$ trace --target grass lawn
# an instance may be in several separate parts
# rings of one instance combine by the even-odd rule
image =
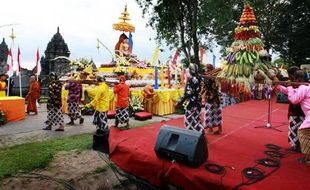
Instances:
[[[37,168],[45,168],[52,159],[54,155],[61,151],[80,150],[90,149],[92,141],[93,133],[88,133],[64,138],[42,141],[44,142],[37,142],[18,145],[12,147],[0,149],[0,181],[5,177],[9,176],[14,175],[20,171],[28,172]],[[146,125],[155,122],[149,121],[143,121],[131,126],[131,128],[134,128]]]

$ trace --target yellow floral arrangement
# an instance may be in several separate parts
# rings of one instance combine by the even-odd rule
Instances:
[[[123,56],[119,56],[117,59],[117,65],[120,66],[129,66],[132,64],[126,59],[127,58]]]
[[[113,72],[118,75],[123,75],[127,74],[127,69],[124,67],[116,67]]]

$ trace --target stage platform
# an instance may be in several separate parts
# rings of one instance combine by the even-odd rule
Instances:
[[[272,173],[264,179],[254,184],[242,186],[238,189],[269,190],[277,189],[286,190],[310,189],[310,166],[298,163],[296,159],[303,155],[285,150],[290,147],[287,138],[288,125],[287,116],[287,112],[288,104],[279,104],[272,101],[271,121],[273,126],[282,131],[282,132],[267,128],[254,128],[257,126],[266,126],[268,101],[254,101],[254,100],[227,107],[223,109],[223,135],[205,135],[208,141],[209,157],[206,163],[212,163],[236,168],[233,170],[225,167],[226,172],[225,175],[219,175],[208,172],[204,167],[204,164],[197,168],[191,168],[181,164],[157,158],[154,149],[159,128],[163,125],[170,125],[183,127],[183,117],[176,119],[139,128],[122,131],[112,128],[110,132],[110,159],[119,167],[126,172],[145,180],[159,188],[165,184],[171,184],[187,190],[199,190],[232,189],[242,183],[242,180],[247,181],[241,173],[244,168],[257,166],[267,175],[274,169],[263,166],[258,166],[256,160],[269,157],[263,152],[267,150],[264,144],[274,144],[282,147],[281,152],[285,154],[285,157],[280,159],[281,165],[279,169]]]

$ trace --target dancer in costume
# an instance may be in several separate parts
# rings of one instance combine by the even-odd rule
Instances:
[[[30,79],[30,86],[26,98],[28,101],[27,110],[27,114],[31,113],[29,112],[35,112],[33,113],[38,114],[37,107],[37,101],[40,97],[40,85],[38,81],[37,81],[35,76],[31,76]]]
[[[300,152],[300,143],[297,136],[298,130],[305,118],[305,116],[301,108],[300,104],[292,104],[290,101],[289,103],[288,113],[289,125],[288,136],[288,140],[291,145],[291,146],[290,150]],[[295,66],[288,68],[289,79],[294,82],[302,82],[303,80],[303,76],[298,76],[297,74],[297,70],[298,72],[299,68]],[[293,86],[293,88],[297,88],[295,87]]]
[[[201,88],[200,81],[198,77],[198,67],[196,64],[190,63],[189,67],[190,68],[186,69],[187,81],[184,92],[184,96],[178,101],[177,106],[182,106],[185,101],[186,101],[186,107],[184,119],[185,126],[187,129],[194,130],[201,132],[205,131],[204,130],[200,120],[201,102],[201,97],[200,92]]]
[[[65,89],[69,91],[68,96],[67,105],[68,103],[68,115],[70,119],[70,122],[66,124],[70,125],[74,125],[74,121],[78,119],[79,117],[79,123],[83,125],[84,119],[81,115],[81,111],[79,105],[82,95],[82,84],[77,81],[70,81],[65,87]]]
[[[278,85],[277,89],[281,92],[288,95],[288,97],[289,101],[293,104],[300,104],[303,111],[305,115],[305,119],[300,126],[297,133],[301,148],[301,152],[305,155],[305,157],[298,160],[302,163],[309,164],[310,164],[310,86],[302,85],[295,89],[291,86],[285,87],[281,85]]]
[[[115,127],[118,127],[119,122],[121,124],[126,123],[126,128],[130,127],[129,126],[129,112],[128,108],[129,94],[129,86],[125,83],[126,79],[123,75],[119,77],[120,83],[114,86],[114,92],[117,96],[116,108]]]
[[[205,97],[206,101],[205,106],[204,123],[204,127],[209,129],[208,132],[210,134],[221,134],[222,132],[222,110],[221,106],[220,97],[219,87],[217,86],[215,81],[211,79],[204,78],[204,87],[203,92],[205,92]],[[213,65],[209,64],[207,64],[207,72],[209,72],[213,70],[214,69]],[[214,127],[218,127],[218,129],[216,132],[212,132]]]
[[[49,76],[50,82],[48,89],[48,94],[49,96],[47,106],[47,119],[46,123],[47,127],[43,128],[43,130],[51,130],[53,125],[54,126],[59,126],[59,128],[55,130],[58,131],[64,131],[64,118],[61,109],[62,105],[61,98],[61,93],[62,85],[57,76],[53,71]]]
[[[93,124],[96,125],[97,131],[97,133],[103,133],[107,131],[108,129],[108,119],[107,114],[109,107],[109,99],[108,94],[109,96],[109,90],[108,86],[105,82],[105,80],[103,77],[99,76],[97,76],[97,81],[99,82],[99,86],[96,93],[95,97],[90,103],[85,106],[89,108],[92,107],[95,109],[95,112],[93,116]]]

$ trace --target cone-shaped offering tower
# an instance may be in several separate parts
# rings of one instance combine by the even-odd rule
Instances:
[[[234,42],[232,43],[231,47],[227,48],[227,55],[226,59],[222,62],[222,70],[217,77],[225,78],[227,83],[235,83],[237,87],[247,93],[251,93],[251,85],[258,81],[262,83],[270,83],[271,81],[266,74],[269,68],[272,68],[270,56],[266,50],[264,49],[264,45],[261,39],[261,33],[258,26],[254,13],[253,8],[247,3],[244,7],[243,12],[240,19],[239,25],[236,27],[235,32]]]

